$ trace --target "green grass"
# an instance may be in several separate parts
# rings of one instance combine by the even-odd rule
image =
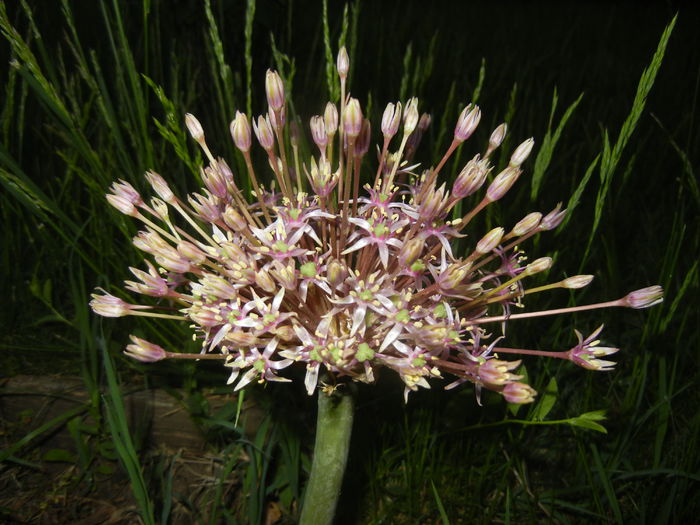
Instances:
[[[351,52],[351,91],[367,105],[377,125],[385,103],[416,94],[434,120],[415,159],[439,159],[462,106],[477,98],[484,115],[475,137],[462,146],[444,173],[451,178],[500,121],[507,120],[512,131],[504,152],[532,134],[539,145],[517,189],[475,224],[476,232],[495,224],[512,225],[531,210],[548,211],[561,200],[573,211],[559,231],[536,240],[532,255],[557,254],[551,277],[595,272],[595,284],[575,296],[578,303],[596,302],[657,281],[668,291],[665,304],[649,311],[616,311],[511,327],[510,343],[549,348],[570,344],[574,325],[584,332],[606,321],[605,339],[621,347],[616,371],[602,376],[554,363],[525,362],[532,385],[544,395],[538,403],[514,413],[489,395],[478,408],[472,390],[420,392],[404,407],[398,383],[361,391],[343,506],[346,523],[489,523],[690,522],[698,510],[700,415],[698,407],[698,272],[700,197],[697,178],[700,57],[691,14],[650,7],[627,13],[622,6],[587,8],[560,6],[551,12],[559,25],[547,28],[534,10],[514,6],[420,9],[417,3],[303,3],[261,1],[189,3],[176,11],[165,1],[37,3],[0,4],[0,25],[8,67],[1,69],[0,195],[3,226],[0,283],[7,300],[1,311],[1,374],[80,374],[89,393],[87,403],[2,444],[2,471],[28,469],[45,460],[36,456],[36,443],[65,423],[75,441],[76,485],[93,491],[104,468],[115,468],[130,480],[143,523],[167,523],[182,508],[198,523],[259,523],[274,503],[286,524],[294,522],[310,462],[314,407],[298,388],[281,385],[248,393],[271,412],[255,435],[245,435],[235,405],[213,414],[200,390],[213,387],[224,393],[225,372],[218,368],[168,364],[147,367],[125,361],[119,353],[131,331],[177,349],[189,344],[187,331],[129,319],[101,323],[86,306],[91,289],[120,282],[139,258],[129,243],[135,227],[105,205],[104,193],[114,179],[125,178],[141,189],[146,168],[163,173],[182,192],[196,188],[201,157],[183,128],[184,113],[195,113],[204,124],[209,144],[241,174],[243,165],[229,139],[228,123],[237,109],[259,114],[264,108],[263,79],[267,67],[279,68],[295,99],[289,117],[307,119],[340,93],[333,72],[337,47],[344,43]],[[179,457],[154,456],[134,438],[143,430],[126,424],[120,380],[143,381],[146,386],[176,387],[219,460],[214,484],[203,498],[176,492],[173,481]],[[532,306],[562,305],[572,298],[562,292]]]

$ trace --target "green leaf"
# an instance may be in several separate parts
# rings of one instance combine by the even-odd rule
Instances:
[[[532,417],[533,420],[540,421],[544,420],[554,405],[558,396],[558,386],[555,378],[552,377],[545,389],[544,393],[541,396],[539,401],[534,410]]]
[[[67,450],[63,449],[52,449],[43,454],[42,461],[55,462],[76,463],[76,457],[72,453]]]

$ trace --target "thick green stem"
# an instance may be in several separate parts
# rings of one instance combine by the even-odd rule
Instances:
[[[316,435],[311,472],[305,494],[300,521],[300,525],[328,525],[332,524],[346,466],[352,428],[354,407],[352,394],[347,391],[336,390],[333,395],[328,395],[319,389],[318,394],[318,411]]]

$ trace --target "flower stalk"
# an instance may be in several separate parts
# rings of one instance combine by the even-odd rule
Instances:
[[[349,389],[339,388],[327,393],[322,390],[318,392],[318,409],[316,433],[311,471],[305,492],[299,525],[328,525],[332,524],[341,488],[347,460],[354,416],[354,399]]]

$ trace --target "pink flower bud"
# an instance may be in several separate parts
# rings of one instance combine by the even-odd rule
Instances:
[[[200,142],[204,141],[204,134],[203,129],[198,119],[188,112],[185,116],[185,120],[186,126],[190,134],[195,141]]]
[[[344,131],[347,137],[356,138],[359,134],[361,130],[363,117],[359,102],[356,98],[351,98],[345,108],[343,119]]]
[[[565,279],[561,281],[562,287],[569,289],[577,289],[582,288],[586,286],[591,283],[594,277],[593,275],[577,275]]]
[[[130,304],[119,298],[110,294],[103,290],[98,288],[104,295],[91,294],[92,300],[89,304],[92,310],[97,314],[106,317],[120,317],[130,315],[134,310],[149,309],[151,307]]]
[[[387,105],[383,114],[381,128],[383,134],[386,139],[391,139],[398,131],[401,115],[401,103],[397,101],[397,104],[390,103]]]
[[[311,118],[310,127],[313,139],[315,143],[323,154],[327,145],[328,139],[325,127],[325,123],[323,117],[319,116],[315,116]]]
[[[490,252],[497,247],[501,240],[505,232],[504,228],[500,227],[497,227],[488,232],[477,244],[475,249],[476,253],[481,254],[485,254]]]
[[[280,111],[284,105],[285,101],[285,95],[283,82],[279,74],[275,71],[268,69],[266,74],[265,87],[269,107],[274,111]]]
[[[175,200],[175,196],[169,187],[166,181],[157,173],[152,171],[148,171],[145,175],[147,180],[154,190],[164,201],[172,204]]]
[[[349,69],[349,57],[347,53],[346,49],[343,45],[339,50],[337,58],[337,68],[338,74],[341,79],[346,79]]]
[[[478,125],[481,117],[481,113],[479,107],[475,105],[470,104],[465,107],[461,113],[455,128],[454,135],[455,141],[462,142],[470,137]]]
[[[325,108],[324,115],[324,120],[326,133],[330,138],[335,134],[338,128],[338,124],[339,118],[337,107],[332,103],[328,102]]]
[[[489,145],[488,149],[489,153],[499,147],[502,143],[506,135],[507,131],[507,123],[502,123],[493,131],[490,137],[489,141]]]
[[[469,161],[458,175],[454,183],[452,193],[455,198],[461,199],[470,195],[477,191],[484,183],[489,170],[488,165],[484,162],[479,160],[479,154]]]
[[[230,125],[230,131],[235,144],[238,149],[243,152],[248,152],[251,147],[251,128],[247,116],[237,110],[235,118]]]
[[[270,152],[274,145],[274,135],[268,118],[263,116],[259,116],[257,124],[253,121],[253,128],[256,136],[260,144],[266,151]]]
[[[551,230],[555,228],[561,223],[565,216],[567,211],[567,209],[561,210],[562,203],[558,203],[554,210],[553,210],[543,218],[538,227],[539,231],[546,231]]]
[[[512,186],[520,175],[521,171],[517,167],[508,166],[494,178],[494,179],[487,190],[487,199],[492,202],[496,201],[503,197]]]
[[[525,141],[518,146],[512,155],[509,164],[514,167],[519,167],[527,158],[532,150],[534,143],[534,139],[530,138]]]
[[[647,308],[663,302],[663,288],[658,285],[651,286],[631,292],[623,298],[624,305],[632,308],[639,309]]]
[[[123,196],[111,194],[107,194],[106,198],[110,204],[123,214],[131,216],[136,216],[139,212],[131,201]]]
[[[523,404],[533,402],[537,393],[533,388],[526,384],[518,382],[511,382],[506,385],[501,393],[508,403]]]
[[[128,356],[139,361],[146,362],[154,362],[162,360],[167,357],[167,353],[162,347],[132,335],[130,337],[132,344],[128,345],[124,353]]]

